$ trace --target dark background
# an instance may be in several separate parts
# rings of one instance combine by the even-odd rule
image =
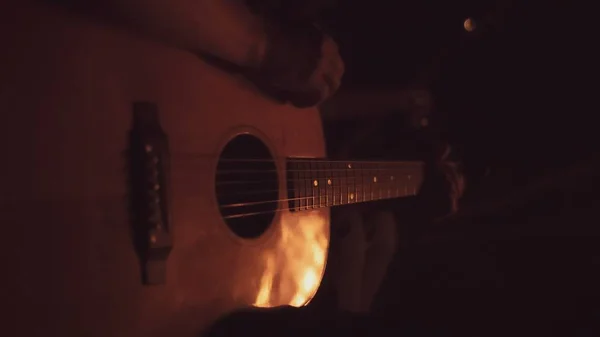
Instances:
[[[591,75],[591,66],[587,64],[594,42],[584,8],[576,2],[501,1],[390,1],[376,0],[372,1],[339,1],[326,18],[327,26],[340,44],[341,52],[348,68],[341,88],[377,88],[428,87],[433,91],[436,104],[435,116],[448,130],[449,137],[464,153],[471,166],[486,166],[515,169],[517,178],[524,179],[546,165],[563,165],[587,152],[594,133],[593,117],[586,92]],[[486,16],[494,18],[490,24],[482,24],[471,34],[465,32],[462,21],[471,16],[476,22]]]
[[[348,69],[341,89],[426,87],[432,90],[436,102],[435,117],[447,136],[458,148],[473,182],[479,182],[487,167],[492,173],[489,180],[498,180],[505,189],[517,190],[554,168],[565,168],[597,151],[595,114],[597,110],[594,100],[593,21],[586,19],[590,11],[576,2],[502,1],[377,1],[339,1],[325,18],[326,26],[338,41]],[[582,177],[588,188],[554,189],[517,209],[493,211],[486,216],[462,220],[449,227],[425,229],[412,246],[403,248],[380,295],[378,311],[405,328],[401,334],[452,336],[503,336],[512,335],[593,336],[599,333],[600,312],[598,308],[600,254],[598,248],[596,180]],[[469,16],[477,22],[482,16],[493,14],[499,3],[507,8],[491,26],[481,25],[471,34],[464,32],[463,21]],[[394,138],[394,129],[402,126],[400,114],[395,119],[390,111],[392,117],[381,123],[379,132]],[[494,189],[483,189],[474,199],[494,198]],[[564,202],[575,194],[574,202]]]

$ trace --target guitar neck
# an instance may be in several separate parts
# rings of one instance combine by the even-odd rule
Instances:
[[[288,197],[290,210],[297,211],[359,203],[412,196],[418,194],[423,178],[423,170],[424,164],[420,162],[396,161],[335,161],[308,159],[289,159],[287,164]]]

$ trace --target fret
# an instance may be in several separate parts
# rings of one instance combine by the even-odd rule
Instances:
[[[347,199],[348,197],[348,203],[354,203],[356,199],[355,200],[356,190],[356,178],[355,174],[354,163],[353,162],[349,162],[347,166],[346,175],[347,179],[348,193]]]
[[[370,194],[371,187],[372,175],[369,169],[370,167],[370,163],[366,162],[362,164],[362,196],[362,200],[365,202],[371,201]]]
[[[400,188],[400,192],[402,196],[407,196],[408,194],[408,183],[410,178],[408,177],[410,176],[407,171],[405,167],[403,167],[402,170],[402,185]]]
[[[318,193],[319,207],[327,207],[326,200],[326,189],[327,185],[326,180],[326,170],[325,168],[326,162],[322,161],[316,163],[317,170],[316,175],[316,179],[318,186]]]
[[[287,169],[285,177],[286,177],[286,187],[288,195],[290,199],[288,202],[288,206],[290,209],[290,211],[294,211],[298,210],[297,204],[295,200],[297,193],[295,189],[296,187],[296,176],[295,178],[296,173],[294,172],[293,167],[294,163],[288,161],[286,164]]]
[[[395,164],[391,167],[389,179],[390,187],[392,198],[394,198],[398,197],[398,192],[396,187],[397,185],[397,165]]]
[[[339,197],[339,205],[343,205],[347,203],[347,191],[346,168],[346,164],[342,162],[338,162],[337,164],[336,162],[336,170],[338,175]]]
[[[299,179],[298,183],[300,191],[301,203],[301,207],[304,211],[308,209],[307,195],[306,182],[305,184],[306,178],[305,162],[304,161],[300,161],[296,166],[297,171],[298,169],[299,175]]]
[[[320,174],[322,182],[323,183],[319,183],[322,185],[322,195],[323,201],[322,203],[323,207],[328,207],[328,187],[329,171],[328,166],[329,162],[327,161],[322,161],[320,167]]]
[[[297,211],[387,199],[416,195],[422,182],[422,163],[412,162],[334,162],[323,160],[298,160],[294,159],[287,162],[287,179],[286,188],[289,200],[288,206],[291,211]]]
[[[381,201],[381,199],[386,199],[387,197],[385,179],[386,172],[386,168],[387,164],[385,163],[381,163],[381,162],[377,164],[378,168],[377,173],[374,177],[374,184],[376,184],[378,189],[378,197]]]
[[[290,162],[290,169],[293,170],[293,174],[295,178],[293,181],[294,184],[295,194],[293,197],[298,199],[298,211],[301,211],[305,209],[305,205],[303,202],[303,196],[302,173],[299,168],[300,164],[298,160],[292,159]]]
[[[382,187],[383,195],[382,197],[385,199],[389,199],[390,197],[389,182],[389,170],[390,164],[388,163],[383,163],[382,165],[382,169],[380,177],[380,182]]]
[[[307,160],[302,160],[300,169],[303,173],[302,183],[304,191],[304,198],[306,206],[306,211],[314,208],[312,196],[312,189],[310,173],[310,162]]]
[[[358,166],[359,168],[359,164],[355,162],[352,162],[352,167],[351,171],[353,179],[352,178],[352,183],[353,191],[350,196],[351,198],[351,202],[357,203],[357,199],[358,185],[359,185],[361,181],[359,180],[360,176],[359,174],[360,170],[360,168],[357,169]]]
[[[314,208],[319,208],[320,206],[320,190],[318,176],[318,161],[312,160],[310,162],[310,178],[311,176],[310,182],[311,180],[312,193]]]
[[[379,172],[378,168],[377,163],[371,163],[370,165],[369,184],[371,187],[371,199],[374,201],[378,200],[377,193],[378,193],[379,185],[378,185],[376,177],[378,176]]]
[[[340,204],[340,175],[338,170],[338,166],[339,166],[337,162],[332,162],[330,166],[332,185],[332,205],[336,206]]]
[[[382,188],[384,192],[382,197],[386,199],[390,197],[388,197],[388,192],[390,184],[389,176],[390,176],[389,164],[388,163],[384,163],[381,170],[379,175],[377,177],[377,184],[379,184]]]
[[[299,184],[301,187],[301,191],[303,203],[303,207],[304,211],[309,209],[309,204],[307,199],[308,195],[308,191],[306,187],[306,179],[307,175],[306,168],[306,162],[301,160],[298,164],[297,168],[299,171],[301,175],[301,181],[300,179]]]
[[[402,196],[402,186],[404,179],[401,166],[397,165],[394,171],[394,182],[392,185],[394,188],[394,193],[397,197]]]
[[[378,184],[380,188],[381,199],[387,199],[389,198],[388,194],[389,186],[389,163],[381,163],[378,178]]]
[[[390,181],[390,176],[392,171],[391,168],[392,163],[386,163],[386,167],[385,168],[384,173],[381,178],[383,178],[381,180],[385,187],[386,194],[386,198],[391,198],[392,196],[391,186]]]
[[[409,191],[410,175],[404,167],[403,170],[403,196],[407,196],[409,195]]]
[[[371,177],[372,195],[372,200],[377,201],[375,200],[379,200],[379,191],[380,187],[377,178],[380,172],[379,164],[377,163],[372,163],[371,166]]]
[[[376,195],[377,200],[381,200],[383,197],[383,193],[381,185],[379,182],[376,182],[375,185],[377,190]],[[377,163],[376,166],[377,170],[377,174],[376,176],[380,174],[382,171],[382,165],[381,163]]]
[[[319,207],[318,200],[318,185],[314,183],[318,180],[315,180],[316,162],[313,160],[309,160],[308,163],[308,177],[309,175],[308,183],[310,187],[309,198],[313,209],[315,209]]]
[[[295,177],[294,182],[296,193],[294,197],[298,199],[299,209],[301,211],[306,209],[305,192],[303,181],[304,174],[301,168],[301,164],[298,160],[293,160],[292,162],[291,169],[295,171],[293,171]]]
[[[376,176],[377,172],[375,169],[375,165],[372,163],[368,163],[367,165],[368,169],[367,174],[368,172],[367,178],[368,176],[368,200],[370,201],[374,201],[375,197],[374,193],[376,190],[376,188],[373,177]]]
[[[413,177],[409,172],[408,177],[407,185],[408,187],[406,196],[413,195],[417,194],[416,193],[416,190]]]
[[[375,163],[370,163],[370,188],[371,186],[370,196],[371,200],[376,201],[377,199],[378,188],[377,183],[374,178],[375,177],[376,177],[378,173],[377,168],[377,164]]]
[[[319,207],[327,207],[327,171],[326,167],[327,163],[325,160],[320,160],[322,161],[317,162],[317,171],[315,175],[318,182],[319,188]]]
[[[363,202],[363,196],[362,198],[363,190],[363,180],[362,163],[355,162],[354,164],[353,162],[354,183],[355,191],[355,202],[360,203],[358,202]]]
[[[387,200],[388,199],[392,198],[392,193],[390,177],[393,168],[392,163],[386,163],[385,166],[384,172],[383,172],[381,181],[384,186],[384,196]]]
[[[336,177],[334,168],[335,163],[333,162],[329,162],[327,168],[328,166],[328,198],[328,202],[330,206],[334,206],[336,201],[335,188],[336,181]]]
[[[387,163],[379,163],[378,166],[379,168],[377,176],[377,185],[379,189],[379,198],[382,199],[386,199],[387,197],[387,189],[386,180],[385,178],[387,174]]]
[[[398,185],[399,181],[399,176],[397,166],[392,172],[392,174],[390,178],[391,180],[391,184],[393,191],[395,197],[400,197]]]
[[[343,205],[348,204],[349,188],[349,182],[347,177],[348,171],[347,164],[343,162],[339,164],[340,180],[340,204]]]
[[[330,200],[329,196],[331,187],[330,182],[330,162],[328,161],[323,161],[321,167],[322,167],[323,185],[323,187],[324,207],[326,207],[330,206]]]
[[[385,180],[387,184],[389,192],[389,197],[391,198],[395,198],[396,196],[396,191],[394,188],[394,177],[396,166],[395,168],[394,164],[390,164]]]
[[[367,199],[371,201],[375,200],[374,197],[374,193],[376,190],[376,185],[374,182],[374,177],[376,176],[377,172],[374,168],[374,163],[368,163],[364,172],[365,178],[365,185],[367,190],[365,191],[366,195],[368,192],[368,196]]]
[[[360,180],[360,174],[359,176],[360,171],[359,164],[355,162],[352,162],[352,167],[351,171],[353,179],[352,178],[353,190],[353,199],[351,193],[351,201],[355,203],[357,202],[358,187],[361,181]]]
[[[321,207],[327,207],[327,161],[324,160],[319,163],[319,175],[318,173],[319,178],[320,198],[320,203]]]
[[[288,163],[288,174],[286,175],[288,179],[288,186],[291,186],[291,188],[288,187],[288,192],[291,199],[289,203],[292,210],[300,211],[300,201],[298,198],[299,191],[298,187],[298,173],[299,173],[296,169],[297,164],[293,161],[288,162]]]

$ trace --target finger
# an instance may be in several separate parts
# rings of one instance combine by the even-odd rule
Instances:
[[[344,70],[340,70],[339,65],[338,68],[332,68],[335,66],[331,64],[329,69],[325,69],[322,76],[323,81],[328,88],[330,93],[331,94],[335,93],[339,88],[341,84],[341,78]]]
[[[452,213],[456,213],[457,212],[459,207],[458,206],[458,201],[457,199],[453,199],[452,202],[451,211]]]
[[[461,198],[464,191],[464,177],[459,173],[455,171],[448,171],[446,177],[450,185],[451,190],[457,198]]]
[[[325,72],[331,71],[334,76],[338,78],[344,73],[345,67],[344,63],[340,55],[338,46],[332,38],[326,36],[326,40],[324,42],[322,50],[323,54],[322,55],[326,63]]]
[[[455,196],[457,199],[461,199],[464,193],[465,187],[465,181],[463,176],[458,176],[460,177],[457,177],[456,181],[453,185],[453,189],[455,194]]]
[[[440,157],[440,161],[444,161],[447,160],[451,152],[451,146],[447,144],[446,144],[443,149],[442,154]]]
[[[333,75],[340,80],[343,75],[345,71],[345,65],[339,54],[335,54],[333,58],[331,60],[331,67]]]
[[[340,81],[325,73],[324,75],[323,73],[323,79],[326,85],[327,92],[325,93],[324,97],[328,97],[334,94],[338,89],[340,85]]]

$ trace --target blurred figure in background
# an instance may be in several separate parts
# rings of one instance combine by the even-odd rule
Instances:
[[[384,91],[363,90],[348,92],[341,92],[321,107],[328,143],[328,151],[333,158],[339,159],[384,160],[412,160],[425,161],[428,165],[421,194],[417,197],[351,206],[332,210],[332,244],[330,258],[331,277],[336,289],[338,307],[342,310],[365,313],[371,311],[375,297],[386,275],[391,262],[398,252],[400,242],[406,240],[410,233],[398,229],[427,224],[434,219],[455,213],[458,209],[459,201],[464,191],[465,181],[458,164],[451,160],[451,148],[449,144],[434,139],[429,129],[429,119],[433,104],[429,92],[421,90],[390,90]],[[389,128],[381,128],[380,121],[390,121]],[[374,120],[380,122],[373,125]]]

